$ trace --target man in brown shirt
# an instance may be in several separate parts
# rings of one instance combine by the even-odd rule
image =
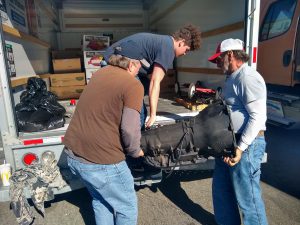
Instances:
[[[133,225],[137,223],[137,199],[134,188],[134,182],[130,171],[125,161],[125,154],[135,157],[143,156],[143,152],[140,148],[140,110],[142,105],[143,93],[143,87],[139,81],[135,78],[142,64],[146,67],[150,65],[143,58],[138,46],[133,41],[129,41],[125,44],[121,44],[115,48],[114,53],[109,60],[110,65],[103,68],[96,72],[85,89],[80,98],[74,114],[64,138],[65,150],[68,155],[68,164],[72,172],[80,177],[87,188],[93,199],[93,207],[95,215],[96,224],[107,225],[113,224],[122,225]]]

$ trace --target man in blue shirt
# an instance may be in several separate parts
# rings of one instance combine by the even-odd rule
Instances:
[[[192,25],[186,25],[175,32],[172,36],[147,33],[138,33],[127,37],[115,43],[107,49],[104,55],[105,60],[107,61],[114,50],[114,48],[120,44],[129,40],[134,41],[139,46],[142,51],[143,57],[149,62],[150,66],[149,68],[142,67],[139,72],[139,78],[144,86],[145,90],[145,94],[149,94],[150,113],[148,121],[146,123],[147,111],[144,103],[143,105],[141,115],[141,120],[142,130],[144,126],[149,127],[155,122],[156,118],[157,106],[160,90],[160,84],[168,69],[172,69],[174,58],[184,55],[189,51],[200,49],[201,34],[198,28]],[[147,78],[149,74],[151,78]]]
[[[216,159],[213,180],[213,201],[215,217],[218,224],[231,225],[237,225],[241,224],[239,209],[241,212],[244,225],[264,225],[268,224],[260,187],[260,167],[265,150],[266,143],[264,136],[264,132],[266,129],[266,86],[263,78],[257,71],[246,64],[249,59],[249,57],[244,50],[243,42],[238,39],[225,39],[218,47],[216,53],[207,60],[215,64],[227,75],[223,91],[223,96],[231,112],[231,116],[237,141],[236,153],[235,157],[225,157],[223,159]]]

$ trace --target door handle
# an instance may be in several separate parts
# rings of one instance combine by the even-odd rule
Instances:
[[[286,50],[283,55],[282,62],[283,60],[283,65],[284,67],[288,67],[291,61],[292,51],[293,50]]]

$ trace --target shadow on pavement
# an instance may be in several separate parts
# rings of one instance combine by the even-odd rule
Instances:
[[[68,193],[57,195],[56,196],[54,201],[52,201],[48,202],[45,206],[46,207],[53,202],[66,201],[78,207],[83,219],[85,224],[92,225],[96,225],[94,217],[94,212],[92,206],[92,199],[90,195],[87,190],[88,189],[83,188],[82,189],[76,190],[73,191]]]
[[[157,187],[167,198],[179,207],[182,211],[186,213],[199,222],[199,223],[207,225],[215,225],[214,215],[203,208],[199,205],[193,202],[188,196],[184,190],[181,186],[180,181],[190,181],[203,179],[212,177],[212,171],[182,171],[180,172],[174,172],[171,176],[166,179],[164,179],[162,183],[158,184]]]

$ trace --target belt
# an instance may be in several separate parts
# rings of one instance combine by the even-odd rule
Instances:
[[[257,135],[257,137],[264,136],[264,130],[260,130]]]
[[[264,130],[260,130],[257,135],[256,137],[259,137],[264,136]],[[239,141],[241,137],[242,134],[240,133],[236,133],[235,136],[237,141]]]
[[[70,149],[65,146],[65,150],[66,154],[67,154],[73,159],[80,161],[82,163],[91,164],[95,164],[95,163],[88,160],[82,157],[74,152]]]

